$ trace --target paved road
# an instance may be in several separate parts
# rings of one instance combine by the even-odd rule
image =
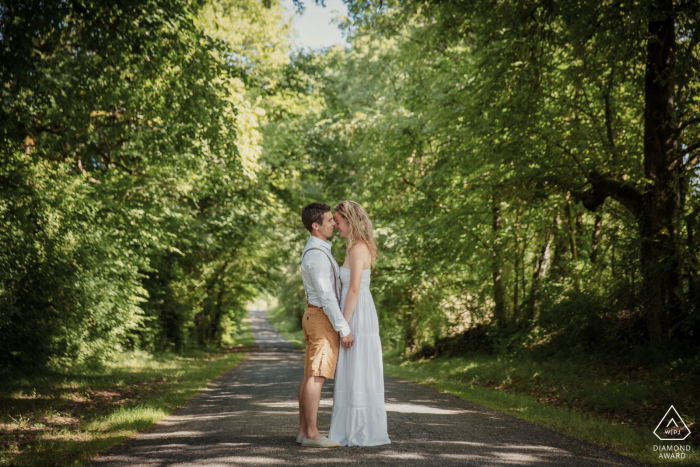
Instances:
[[[300,447],[294,441],[298,426],[296,394],[303,371],[303,353],[295,350],[274,329],[263,312],[252,312],[249,317],[256,339],[256,346],[239,365],[215,381],[204,391],[188,401],[185,406],[127,442],[92,460],[90,465],[104,467],[139,466],[202,466],[331,464],[352,463],[356,465],[469,465],[477,466],[534,465],[570,466],[641,465],[629,459],[593,445],[560,435],[552,431],[414,383],[390,377],[385,379],[390,445],[366,448],[339,448],[324,450]],[[332,380],[328,380],[324,388],[318,427],[327,432],[330,422],[333,389]]]

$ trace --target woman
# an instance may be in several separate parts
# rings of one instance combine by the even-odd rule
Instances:
[[[347,253],[343,266],[339,269],[342,286],[341,309],[354,337],[354,343],[348,348],[341,348],[337,363],[331,425],[328,437],[344,446],[374,446],[390,443],[387,431],[387,420],[384,402],[383,365],[377,313],[369,288],[371,268],[376,259],[377,249],[370,220],[364,208],[354,201],[343,201],[335,207],[335,221],[341,237],[346,238]]]

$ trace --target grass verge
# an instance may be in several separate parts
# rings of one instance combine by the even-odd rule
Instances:
[[[659,457],[659,452],[654,450],[654,446],[676,444],[693,446],[690,453],[680,460],[674,460],[672,464],[687,465],[700,465],[699,447],[686,440],[680,443],[662,442],[653,435],[653,429],[669,407],[657,406],[658,419],[648,420],[648,426],[635,426],[626,421],[612,419],[575,405],[571,407],[555,403],[561,400],[555,396],[538,397],[537,387],[546,385],[546,391],[566,391],[566,385],[582,384],[591,379],[591,373],[579,373],[570,361],[560,363],[560,367],[556,368],[557,362],[547,362],[545,375],[537,374],[536,370],[528,376],[538,383],[530,382],[529,394],[521,392],[529,390],[527,383],[514,384],[513,380],[522,380],[522,374],[538,368],[542,373],[543,367],[535,362],[520,361],[512,357],[489,355],[478,355],[463,358],[445,357],[414,362],[401,360],[395,351],[385,353],[385,374],[428,385],[443,392],[481,404],[512,416],[539,424],[575,438],[606,446],[619,453],[651,465],[668,465],[670,461]],[[611,400],[627,404],[626,398],[634,400],[635,392],[631,381],[629,392],[625,394],[614,384],[610,384],[608,395]],[[694,423],[694,415],[680,412],[687,424]],[[600,386],[597,397],[603,401],[606,397],[605,384]]]
[[[386,374],[413,381],[522,419],[548,427],[566,435],[607,447],[621,454],[651,465],[700,465],[699,446],[694,441],[678,443],[661,442],[651,433],[668,408],[665,403],[673,389],[660,387],[659,381],[669,381],[669,376],[646,372],[641,368],[624,368],[605,367],[598,362],[584,363],[573,360],[558,360],[536,361],[525,356],[474,355],[469,357],[445,357],[412,362],[401,359],[396,350],[384,354],[384,368]],[[286,339],[299,348],[304,349],[303,331],[298,329],[297,319],[282,306],[266,310],[270,321]],[[680,411],[684,420],[694,432],[696,399],[692,381],[681,376],[671,378],[683,394],[676,397],[678,403],[690,408],[691,412]],[[671,444],[692,445],[691,451],[681,460],[660,459],[654,446]]]
[[[254,340],[247,321],[240,335],[234,336],[235,343],[225,350],[213,353],[193,352],[187,355],[160,354],[155,355],[144,352],[129,352],[116,356],[113,360],[98,367],[75,368],[64,373],[44,374],[4,383],[0,390],[0,465],[27,466],[82,465],[91,458],[124,441],[168,415],[206,387],[210,382],[238,363]]]

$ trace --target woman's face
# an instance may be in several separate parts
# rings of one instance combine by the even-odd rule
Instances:
[[[340,237],[344,238],[348,236],[349,230],[349,225],[347,221],[340,212],[335,212],[336,227],[339,231]]]

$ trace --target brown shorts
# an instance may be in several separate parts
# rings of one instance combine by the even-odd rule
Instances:
[[[308,376],[322,376],[328,378],[334,378],[335,370],[340,347],[339,343],[340,339],[338,332],[334,330],[327,316],[321,307],[307,304],[302,323],[306,345],[304,374]]]

